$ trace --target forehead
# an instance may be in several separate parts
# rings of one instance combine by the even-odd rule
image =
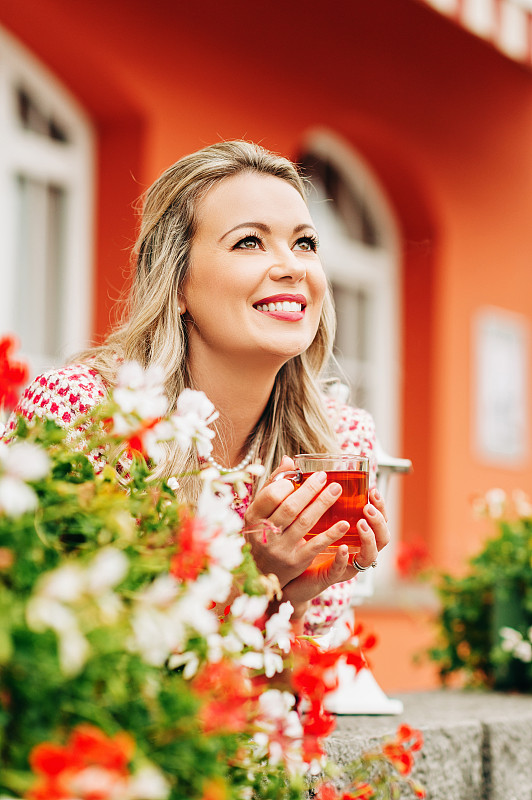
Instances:
[[[303,223],[313,224],[306,204],[299,192],[293,185],[278,177],[252,172],[245,172],[222,180],[214,185],[204,196],[199,203],[197,209],[198,233],[202,230],[225,231],[238,224],[249,221],[262,222],[270,225],[283,224],[292,228]]]

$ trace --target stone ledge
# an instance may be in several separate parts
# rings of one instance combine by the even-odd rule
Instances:
[[[427,800],[532,800],[532,696],[491,692],[442,690],[438,691],[395,695],[404,702],[404,712],[397,716],[338,716],[336,729],[327,742],[328,754],[339,763],[347,763],[361,752],[374,746],[382,737],[394,734],[399,724],[404,722],[423,731],[425,744],[416,761],[414,776],[427,788]]]

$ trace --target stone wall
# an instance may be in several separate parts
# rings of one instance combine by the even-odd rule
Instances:
[[[423,731],[425,744],[417,758],[414,776],[427,788],[427,800],[532,800],[532,696],[487,692],[441,691],[400,695],[405,710],[400,716],[338,716],[337,728],[328,741],[328,752],[338,763],[346,763],[362,751],[371,748],[382,737],[394,734],[399,724],[404,722]]]

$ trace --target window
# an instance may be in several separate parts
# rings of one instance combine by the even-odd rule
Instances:
[[[0,331],[13,332],[20,338],[23,355],[29,359],[33,372],[60,362],[87,343],[91,324],[91,249],[93,158],[93,136],[90,123],[76,103],[54,77],[11,37],[0,29],[0,138],[2,145],[0,156],[0,234],[4,256],[0,263]]]
[[[320,256],[332,288],[337,314],[337,334],[335,342],[335,354],[340,370],[339,378],[349,384],[351,392],[350,403],[368,409],[374,417],[381,447],[392,456],[402,455],[398,450],[398,425],[400,417],[399,394],[400,322],[398,234],[394,216],[382,190],[366,165],[344,141],[326,131],[317,131],[307,136],[300,165],[312,184],[309,203],[312,216],[320,235]],[[390,518],[398,519],[398,499],[396,481],[391,481],[387,501]],[[391,544],[383,554],[383,561],[388,563],[388,570],[380,570],[379,580],[392,570],[393,548]]]

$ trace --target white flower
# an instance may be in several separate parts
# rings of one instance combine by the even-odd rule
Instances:
[[[117,384],[112,397],[124,414],[135,414],[142,419],[156,419],[165,415],[168,409],[168,401],[164,392],[164,371],[159,365],[151,365],[145,370],[136,362],[126,362],[120,368],[117,374]]]
[[[146,663],[156,666],[162,666],[173,651],[183,650],[184,640],[184,630],[175,614],[161,611],[153,607],[138,607],[132,615],[131,622],[133,633],[133,637],[130,643],[130,649],[140,654]]]
[[[93,595],[98,595],[120,583],[126,577],[129,567],[129,562],[127,556],[121,551],[112,547],[106,547],[98,552],[85,572],[87,591]]]
[[[234,569],[242,563],[244,557],[242,552],[245,541],[240,534],[230,535],[225,535],[221,532],[210,540],[208,550],[211,563],[230,571]]]
[[[213,603],[221,603],[227,600],[231,590],[233,582],[233,578],[232,573],[222,567],[211,565],[208,572],[202,574],[197,578],[195,582],[188,585],[190,595],[195,597],[197,603],[205,607]]]
[[[77,601],[83,594],[85,590],[85,574],[79,565],[68,563],[44,575],[39,582],[37,590],[39,596],[58,600],[62,602],[69,603]]]
[[[172,476],[167,480],[167,484],[170,489],[175,492],[177,492],[180,487],[180,485],[176,477]]]
[[[49,628],[59,634],[77,627],[77,621],[73,612],[57,600],[36,594],[31,597],[28,602],[26,608],[26,618],[29,628],[35,631],[40,632]]]
[[[58,636],[59,652],[59,658],[61,670],[65,675],[70,676],[78,674],[83,667],[88,657],[90,650],[89,644],[78,628],[74,627],[65,631]]]
[[[127,790],[127,796],[128,800],[165,800],[168,796],[170,792],[170,785],[160,770],[150,764],[141,767],[129,780]]]
[[[509,627],[503,627],[498,631],[502,639],[501,648],[503,651],[511,653],[515,658],[525,663],[530,663],[532,660],[532,645],[531,641],[524,640],[522,634],[516,630]],[[529,629],[528,634],[532,640],[532,629]]]
[[[77,674],[83,667],[90,651],[89,644],[79,629],[76,617],[70,609],[55,599],[36,594],[31,597],[26,607],[26,618],[29,628],[38,632],[48,629],[54,630],[58,638],[58,651],[61,671],[68,676]]]
[[[89,796],[105,797],[111,800],[118,800],[126,797],[127,784],[126,779],[114,770],[112,771],[99,766],[89,766],[76,773],[70,778],[69,787],[72,798],[83,798]]]
[[[522,635],[517,631],[509,627],[503,627],[498,631],[502,639],[501,646],[502,649],[508,652],[512,651],[517,644],[522,640]]]
[[[527,518],[532,518],[532,504],[527,494],[523,490],[515,489],[512,494],[512,499],[517,513],[520,517]]]
[[[9,516],[14,517],[18,517],[27,512],[35,510],[38,506],[38,498],[34,490],[20,479],[5,474],[0,480],[0,510]]]
[[[284,602],[279,607],[278,612],[270,616],[266,623],[266,642],[269,644],[275,644],[284,652],[288,653],[291,648],[291,628],[290,619],[294,610],[291,602]]]
[[[176,412],[171,416],[170,420],[175,432],[175,437],[182,450],[187,451],[194,443],[200,457],[206,458],[212,451],[212,440],[216,434],[208,426],[217,419],[219,415],[214,406],[204,393],[187,388],[179,395],[176,406]]]
[[[174,602],[180,591],[180,586],[176,579],[170,574],[164,574],[159,576],[145,589],[137,595],[138,601],[146,605],[162,608],[167,607]]]
[[[498,488],[494,488],[487,491],[485,495],[485,499],[489,515],[492,519],[497,519],[503,516],[505,509],[507,499],[506,492],[502,489]]]
[[[220,531],[226,533],[232,533],[239,532],[242,528],[243,522],[239,515],[230,507],[233,500],[232,492],[221,496],[215,493],[210,482],[205,482],[198,501],[196,513],[197,518],[201,519],[211,531]]]
[[[254,622],[264,615],[269,601],[266,595],[251,596],[246,594],[240,594],[233,602],[231,606],[231,612],[234,617],[249,622]]]
[[[169,657],[168,666],[171,670],[184,665],[183,676],[187,681],[196,674],[199,666],[199,656],[193,651],[189,650],[182,653],[174,653]]]
[[[516,645],[513,652],[514,657],[521,661],[525,663],[530,663],[532,660],[532,643],[523,640]]]
[[[6,473],[14,478],[18,478],[23,481],[37,481],[43,478],[48,474],[50,467],[50,461],[48,456],[42,448],[28,442],[17,442],[11,445],[4,445],[0,449],[0,462],[3,466]]]

